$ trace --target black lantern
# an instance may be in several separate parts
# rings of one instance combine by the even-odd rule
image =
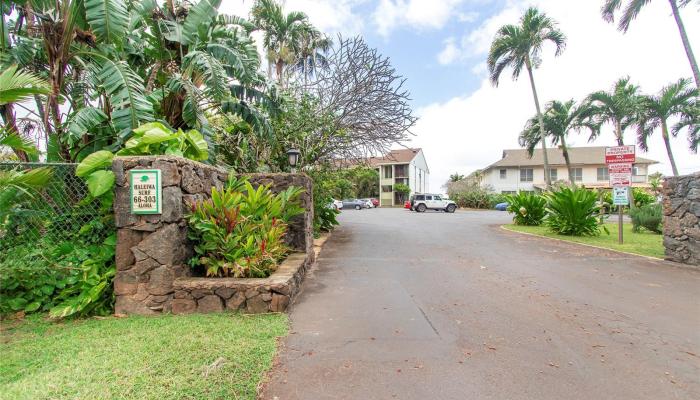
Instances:
[[[292,148],[287,151],[289,165],[290,165],[292,173],[296,173],[296,166],[298,163],[300,155],[301,154],[299,150]]]

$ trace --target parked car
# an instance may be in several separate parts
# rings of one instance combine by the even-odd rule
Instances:
[[[371,200],[372,199],[366,198],[362,198],[364,199],[358,199],[366,203],[366,207],[364,208],[373,208],[375,207]]]
[[[333,199],[333,200],[330,206],[336,210],[339,210],[343,208],[343,203],[342,201]]]
[[[360,210],[366,208],[366,202],[363,201],[358,199],[346,199],[342,200],[343,209],[353,209]]]
[[[410,202],[411,210],[419,212],[424,212],[430,209],[440,211],[444,211],[450,213],[454,213],[458,207],[454,201],[442,197],[442,195],[435,194],[417,193],[410,197],[411,204]]]
[[[374,198],[370,198],[371,201],[375,208],[379,207],[380,205],[380,201],[378,199]]]
[[[508,204],[507,202],[503,202],[495,205],[495,210],[502,211],[506,211],[508,206]]]

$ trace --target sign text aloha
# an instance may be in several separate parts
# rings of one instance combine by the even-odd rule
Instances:
[[[161,170],[130,170],[130,186],[131,212],[134,214],[162,214],[162,191]]]

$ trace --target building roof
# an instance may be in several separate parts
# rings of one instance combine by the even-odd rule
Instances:
[[[402,149],[391,150],[387,155],[380,157],[371,157],[366,160],[370,166],[375,166],[387,164],[401,164],[410,163],[422,149],[420,148],[406,148]]]
[[[542,149],[536,149],[531,158],[528,154],[526,149],[508,149],[503,151],[503,157],[485,169],[500,167],[540,166],[544,163]],[[573,147],[568,149],[570,159],[572,165],[601,165],[605,164],[605,146],[597,146],[593,147]],[[566,165],[562,152],[559,148],[547,148],[548,161],[550,165]],[[652,160],[637,156],[635,164],[655,164],[659,162]]]

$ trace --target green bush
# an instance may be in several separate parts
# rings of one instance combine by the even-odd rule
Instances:
[[[641,207],[656,202],[655,196],[644,189],[640,188],[633,188],[632,192],[634,201],[636,207]]]
[[[516,225],[525,225],[536,226],[541,224],[545,215],[545,210],[546,200],[540,195],[523,192],[519,192],[518,194],[505,196],[508,203],[507,212],[514,214],[513,220]]]
[[[335,189],[335,180],[337,174],[324,168],[319,168],[307,172],[313,181],[314,222],[314,235],[317,236],[323,231],[331,231],[339,223],[336,218],[339,212],[332,207],[333,197],[333,192]]]
[[[78,234],[72,236],[71,240],[56,243],[49,237],[45,237],[34,243],[25,243],[3,250],[0,254],[0,313],[5,314],[21,311],[27,313],[49,311],[52,318],[59,318],[75,315],[106,315],[111,313],[113,302],[111,281],[115,273],[114,257],[115,243],[115,236],[111,235],[105,241],[95,243],[94,237],[100,237],[102,233],[94,230],[99,229],[105,232],[113,231],[114,227],[111,223],[103,221],[98,217],[85,224]]]
[[[584,188],[574,187],[575,188],[563,187],[558,190],[545,194],[547,201],[546,209],[547,215],[546,224],[555,232],[562,235],[579,236],[595,236],[600,234],[600,227],[596,217],[599,211],[599,205],[597,205],[597,197],[595,193]]]
[[[507,197],[508,195],[498,193],[500,194],[490,194],[489,197],[489,208],[491,209],[495,207],[498,204],[507,202]]]
[[[191,211],[188,215],[189,237],[193,242],[196,255],[191,261],[193,267],[203,266],[207,276],[266,277],[276,270],[278,262],[287,254],[288,249],[284,242],[284,237],[287,231],[287,222],[293,217],[304,212],[296,201],[303,189],[292,187],[275,195],[270,189],[270,185],[261,185],[256,189],[245,179],[238,179],[232,176],[223,190],[212,188],[211,199],[191,204]]]
[[[633,230],[638,233],[643,228],[656,233],[661,233],[661,226],[663,217],[661,204],[655,203],[641,206],[630,210],[630,215],[633,225]]]

